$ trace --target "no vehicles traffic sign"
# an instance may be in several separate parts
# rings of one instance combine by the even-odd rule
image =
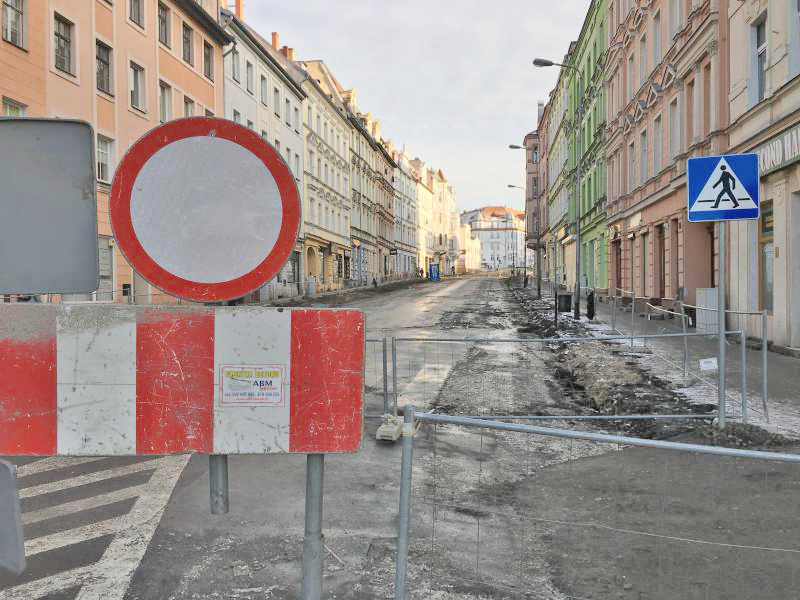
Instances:
[[[253,131],[227,120],[207,117],[194,117],[169,122],[148,132],[134,144],[122,160],[114,177],[110,204],[111,224],[120,249],[135,270],[151,284],[172,295],[197,302],[217,302],[239,298],[265,284],[279,272],[293,249],[299,230],[301,209],[298,189],[292,172],[276,150]]]
[[[701,222],[733,220],[755,219],[759,218],[759,175],[757,154],[741,154],[693,158],[688,160],[688,222]]]

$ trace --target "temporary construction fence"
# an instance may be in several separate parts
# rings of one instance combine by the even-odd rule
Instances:
[[[394,598],[499,598],[586,599],[591,598],[706,599],[793,598],[800,587],[800,538],[796,513],[800,455],[683,443],[474,418],[416,412],[409,405],[404,420]]]
[[[706,333],[710,335],[697,338],[687,335],[678,340],[656,340],[646,337],[641,341],[654,356],[681,370],[685,383],[703,384],[709,390],[719,388],[719,378],[700,367],[702,359],[718,357],[716,329],[691,331],[696,318],[690,316],[700,311],[717,312],[712,308],[700,307],[665,298],[659,300],[663,305],[672,305],[672,310],[655,304],[652,298],[634,296],[631,292],[617,288],[617,292],[628,296],[613,296],[610,300],[610,323],[612,331],[620,333],[644,334],[659,333]],[[740,327],[741,334],[732,337],[728,331],[728,345],[739,344],[738,350],[727,356],[724,366],[729,385],[741,388],[742,378],[746,378],[745,394],[754,400],[760,395],[760,402],[749,401],[726,392],[728,400],[744,407],[739,417],[747,419],[748,410],[769,423],[768,398],[768,363],[766,313],[726,310]],[[760,334],[758,339],[748,338],[747,332],[756,330]],[[629,302],[627,306],[620,305],[623,298]],[[635,336],[631,336],[630,345],[633,349]]]

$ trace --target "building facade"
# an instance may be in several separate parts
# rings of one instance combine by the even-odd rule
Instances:
[[[606,67],[608,110],[607,132],[609,255],[609,288],[624,288],[625,293],[657,299],[682,299],[694,304],[697,289],[716,286],[716,225],[687,222],[686,163],[690,157],[721,153],[726,147],[725,129],[729,111],[721,90],[727,89],[727,3],[708,0],[688,3],[671,0],[658,0],[641,7],[609,0],[608,9],[611,38]]]
[[[761,215],[758,221],[730,222],[729,227],[729,264],[728,299],[730,309],[741,311],[768,311],[768,338],[773,344],[800,348],[800,171],[800,5],[795,1],[771,0],[758,2],[748,0],[731,4],[728,19],[730,43],[730,83],[727,96],[730,114],[729,153],[755,153],[759,154]],[[759,319],[730,317],[729,327],[744,328],[750,335],[761,336]]]
[[[351,278],[351,208],[349,147],[351,134],[344,101],[339,94],[335,80],[323,61],[299,61],[295,63],[306,73],[301,86],[306,95],[302,112],[303,119],[306,168],[304,180],[305,216],[305,260],[308,294],[343,289]],[[293,58],[293,50],[282,47],[283,52]]]
[[[606,127],[605,84],[603,74],[603,57],[607,43],[607,21],[606,0],[592,0],[581,31],[570,60],[569,78],[570,98],[568,113],[571,133],[569,137],[571,170],[568,184],[570,188],[569,221],[568,254],[575,255],[576,223],[580,220],[580,283],[583,288],[607,287],[606,167],[605,152]],[[567,273],[573,273],[577,265],[567,267]],[[567,284],[574,287],[574,277]]]
[[[416,188],[418,224],[418,256],[417,263],[424,276],[428,274],[434,258],[435,247],[433,225],[433,191],[430,186],[429,177],[429,171],[425,163],[418,158],[408,161],[409,169],[416,184]]]
[[[570,101],[567,67],[561,67],[557,82],[543,113],[543,123],[547,138],[539,141],[547,147],[547,193],[545,201],[548,205],[548,233],[545,238],[547,261],[549,271],[548,278],[557,285],[567,285],[569,264],[573,275],[571,280],[574,284],[574,244],[571,255],[567,253],[567,227],[569,223],[569,180],[570,174],[568,161],[570,130],[568,125],[567,112]],[[570,64],[574,47],[574,41],[563,60],[563,64]]]
[[[461,213],[460,218],[462,225],[470,224],[472,234],[480,240],[481,254],[481,269],[493,271],[522,268],[527,254],[525,250],[525,212],[502,206],[488,206],[481,208]],[[532,254],[527,263],[530,265],[533,259]]]
[[[475,273],[481,270],[481,242],[479,238],[473,234],[471,224],[460,224],[458,230],[458,255],[455,266],[457,274]]]
[[[64,300],[78,302],[173,303],[177,300],[160,292],[134,273],[114,243],[108,210],[111,183],[117,163],[132,144],[147,131],[161,123],[183,116],[223,114],[223,47],[231,38],[218,24],[219,12],[215,1],[180,0],[109,2],[94,0],[10,0],[2,6],[2,39],[0,43],[0,92],[5,116],[83,119],[92,124],[95,132],[100,286],[95,293],[64,296]]]
[[[288,58],[277,51],[278,39],[276,33],[270,44],[243,21],[243,15],[221,10],[221,21],[233,39],[233,44],[225,49],[224,68],[224,117],[259,133],[281,155],[294,176],[303,206],[304,176],[307,166],[304,159],[303,123],[302,112],[305,96],[300,86],[302,75]],[[304,219],[301,219],[301,227],[295,247],[287,263],[276,277],[247,300],[256,301],[270,301],[285,297],[301,295],[305,292],[303,261],[304,247]],[[243,6],[240,2],[237,7],[240,12]]]
[[[404,150],[400,152],[392,152],[392,157],[396,165],[394,175],[394,185],[395,246],[397,253],[395,257],[395,271],[399,277],[407,278],[418,274],[418,221],[417,188],[416,182],[409,167],[408,157]]]

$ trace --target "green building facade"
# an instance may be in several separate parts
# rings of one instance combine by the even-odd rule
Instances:
[[[568,120],[571,126],[570,155],[569,233],[574,247],[576,211],[580,213],[581,233],[581,286],[589,288],[604,288],[608,285],[607,244],[608,231],[606,214],[607,180],[605,147],[606,109],[606,95],[603,77],[603,60],[606,54],[608,34],[607,0],[592,0],[570,63],[575,68],[569,69],[569,97]],[[576,169],[579,165],[580,179],[576,195]],[[569,283],[574,285],[574,278]]]

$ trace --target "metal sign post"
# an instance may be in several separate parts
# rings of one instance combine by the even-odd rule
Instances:
[[[758,219],[760,214],[758,154],[741,154],[692,158],[688,160],[688,222],[718,222],[719,259],[718,302],[718,336],[719,340],[718,359],[718,375],[719,426],[724,429],[726,421],[726,331],[727,221]]]
[[[5,569],[18,576],[24,571],[26,563],[24,549],[24,542],[21,521],[20,505],[16,480],[16,466],[6,461],[0,460],[0,569]]]

